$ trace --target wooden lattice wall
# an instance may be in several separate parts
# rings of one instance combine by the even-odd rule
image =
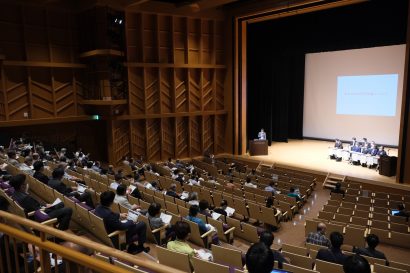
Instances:
[[[126,28],[128,80],[129,97],[128,112],[129,123],[124,123],[129,130],[130,152],[126,151],[120,152],[124,141],[123,137],[113,139],[115,150],[114,161],[120,162],[125,155],[142,156],[149,160],[200,156],[206,152],[221,153],[225,151],[225,132],[227,112],[225,108],[224,96],[225,62],[223,51],[223,22],[215,20],[164,15],[126,12]],[[118,125],[114,125],[113,131],[119,128],[126,128]]]
[[[4,60],[0,61],[0,122],[23,120],[53,119],[57,118],[76,117],[83,115],[83,109],[78,102],[82,97],[83,92],[81,71],[87,66],[78,63],[77,40],[77,28],[74,14],[67,11],[51,10],[43,7],[2,3],[0,10],[0,54],[4,56]]]

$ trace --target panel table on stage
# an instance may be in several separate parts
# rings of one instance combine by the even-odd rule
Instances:
[[[330,157],[341,158],[345,161],[358,162],[362,165],[363,164],[368,166],[369,167],[374,166],[379,164],[379,156],[373,156],[368,154],[364,154],[360,152],[355,152],[345,149],[340,149],[333,147],[329,147],[328,150],[328,154]]]

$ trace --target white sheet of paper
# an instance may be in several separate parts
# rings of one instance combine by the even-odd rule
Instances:
[[[215,220],[220,219],[218,218],[222,215],[221,214],[214,212],[212,212],[212,218]]]
[[[132,221],[137,222],[138,218],[138,217],[140,214],[139,212],[131,210],[129,210],[128,213],[127,219]]]
[[[172,218],[172,216],[167,214],[161,213],[160,217],[165,224],[169,224]]]
[[[208,261],[211,261],[213,257],[212,258],[212,253],[207,251],[203,249],[199,249],[198,251],[197,249],[197,253],[200,259]]]
[[[136,188],[136,186],[132,185],[129,186],[130,192],[133,192]]]
[[[231,217],[234,213],[235,211],[236,210],[230,207],[228,207],[224,210],[226,211],[228,216]]]
[[[77,192],[81,194],[84,193],[87,188],[80,184],[78,184],[77,187]]]
[[[53,206],[54,206],[62,202],[62,200],[58,198],[50,205]]]
[[[50,253],[49,256],[50,254],[50,263],[51,267],[54,267],[55,265],[56,260],[58,265],[62,264],[62,259],[61,259],[57,257],[57,259],[55,259],[51,256],[54,254]]]
[[[187,199],[189,196],[189,192],[184,191],[181,195],[181,199]]]

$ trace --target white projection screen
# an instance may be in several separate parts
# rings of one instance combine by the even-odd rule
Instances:
[[[350,140],[354,136],[360,139],[365,137],[379,144],[398,146],[402,96],[405,53],[405,45],[390,46],[307,54],[305,58],[305,79],[304,102],[303,131],[304,137],[322,139],[335,139]]]

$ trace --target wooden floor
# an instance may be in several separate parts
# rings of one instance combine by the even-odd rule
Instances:
[[[346,161],[338,162],[329,159],[328,152],[328,147],[332,147],[335,143],[331,142],[314,140],[289,140],[289,142],[272,142],[271,146],[269,147],[267,156],[255,156],[243,155],[243,157],[290,166],[292,167],[306,169],[326,173],[332,173],[369,180],[391,183],[396,183],[396,177],[388,177],[380,175],[376,170],[350,164]],[[392,149],[388,152],[390,156],[397,156],[397,149]]]

